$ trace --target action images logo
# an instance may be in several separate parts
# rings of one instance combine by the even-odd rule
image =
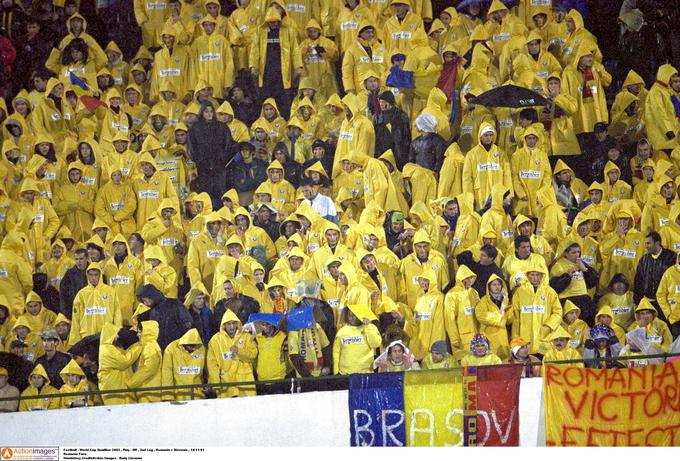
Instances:
[[[3,460],[35,460],[46,461],[59,460],[59,447],[2,447],[0,450],[0,458]]]

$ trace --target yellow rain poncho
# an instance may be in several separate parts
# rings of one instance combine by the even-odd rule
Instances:
[[[474,314],[479,326],[479,333],[487,337],[490,347],[491,352],[498,356],[503,361],[507,360],[510,356],[509,342],[506,325],[510,324],[512,320],[512,306],[510,303],[509,294],[504,281],[494,274],[492,274],[487,282],[487,286],[486,295],[480,299],[474,308]],[[490,286],[493,281],[501,282],[502,298],[499,305],[497,300],[492,299],[490,293]]]
[[[557,293],[548,285],[548,274],[540,266],[529,268],[528,272],[541,272],[544,276],[537,288],[530,283],[525,283],[519,286],[513,294],[512,299],[513,310],[512,337],[520,337],[530,342],[529,354],[544,353],[548,350],[549,345],[543,342],[547,335],[559,328],[562,320],[562,310]]]
[[[99,360],[98,381],[99,389],[103,391],[107,390],[124,389],[132,375],[131,367],[137,360],[142,350],[142,343],[136,343],[126,350],[124,350],[114,344],[116,338],[118,334],[119,325],[115,325],[107,322],[102,326],[100,339]],[[130,403],[133,401],[132,395],[125,393],[113,393],[111,394],[103,394],[102,397],[105,405],[110,405]]]
[[[475,307],[479,301],[479,296],[476,290],[471,286],[477,276],[465,265],[460,265],[456,273],[456,284],[446,295],[444,302],[444,318],[447,336],[454,350],[460,350],[465,351],[469,350],[470,342],[472,338],[478,331],[478,326],[475,316]],[[470,278],[473,278],[469,288],[465,288],[463,281]]]
[[[654,149],[675,149],[678,145],[678,134],[680,131],[680,121],[675,114],[675,110],[671,98],[675,93],[670,85],[671,78],[678,75],[678,71],[674,67],[669,64],[662,64],[657,71],[656,81],[650,90],[644,108],[644,116],[647,134]],[[671,132],[675,135],[669,139],[668,134]]]
[[[253,362],[257,355],[257,347],[253,338],[248,332],[243,331],[240,320],[231,310],[227,309],[220,322],[220,331],[213,336],[208,345],[207,358],[208,382],[216,383],[254,381],[253,370]],[[229,397],[248,396],[255,395],[255,390],[253,386],[235,386],[217,388],[217,393],[220,398]],[[227,334],[225,324],[228,322],[237,322],[237,329],[233,336]]]
[[[491,197],[491,189],[494,184],[503,184],[512,191],[511,167],[507,158],[493,142],[487,149],[481,143],[481,136],[488,132],[492,132],[495,139],[495,130],[489,123],[483,123],[480,128],[478,135],[479,143],[466,154],[463,171],[463,192],[473,192],[475,199],[475,210],[481,210]]]
[[[29,411],[55,409],[59,408],[60,401],[59,397],[48,398],[40,397],[42,395],[52,395],[60,393],[57,389],[50,385],[50,380],[43,366],[39,363],[33,370],[30,375],[38,375],[44,377],[44,384],[40,389],[36,388],[32,383],[21,393],[21,397],[29,397],[34,396],[37,398],[21,400],[19,404],[19,411]]]
[[[537,217],[537,193],[540,188],[550,185],[551,179],[551,173],[550,166],[546,153],[539,148],[538,144],[542,136],[533,125],[525,129],[524,136],[525,140],[528,136],[535,136],[538,138],[536,147],[530,149],[525,142],[523,147],[517,149],[513,154],[510,162],[512,171],[513,187],[515,196],[518,200],[515,206],[515,214],[525,214],[531,217]]]
[[[170,343],[165,350],[163,356],[161,375],[162,386],[193,385],[204,383],[204,379],[206,356],[206,350],[203,345],[197,328],[191,328],[182,337]],[[162,400],[179,401],[202,399],[203,393],[200,388],[192,388],[163,391]],[[184,346],[194,346],[195,350],[189,352]]]

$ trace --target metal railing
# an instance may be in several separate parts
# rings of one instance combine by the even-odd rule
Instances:
[[[84,396],[85,398],[98,395],[165,392],[180,390],[208,389],[215,389],[233,387],[253,387],[259,385],[283,384],[290,385],[291,394],[302,392],[298,385],[298,392],[294,392],[296,384],[329,382],[347,380],[350,375],[327,375],[323,376],[300,377],[271,380],[238,381],[223,383],[191,384],[183,385],[147,387],[103,390],[94,390],[64,393],[34,395],[30,396],[5,397],[0,398],[0,402]],[[657,354],[633,356],[602,357],[594,358],[540,362],[529,362],[514,364],[502,364],[506,365],[515,365],[524,367],[531,366],[541,366],[546,364],[561,365],[575,364],[580,363],[585,365],[597,362],[625,362],[631,360],[640,360],[662,358],[679,357],[680,353],[666,354]],[[452,368],[441,369],[441,371],[456,371],[465,367],[454,367]],[[284,395],[289,393],[277,392]],[[422,370],[412,370],[416,372]]]

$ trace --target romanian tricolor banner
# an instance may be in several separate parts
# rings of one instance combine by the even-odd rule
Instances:
[[[589,369],[558,365],[546,365],[544,381],[546,440],[546,446],[680,446],[680,361],[672,361],[660,365],[618,369]]]
[[[513,365],[499,366],[351,375],[349,383],[349,410],[351,446],[519,446],[519,386],[522,367]]]

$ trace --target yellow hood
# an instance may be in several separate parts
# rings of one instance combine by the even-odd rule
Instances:
[[[202,341],[199,333],[196,328],[192,328],[185,333],[179,340],[178,343],[180,345],[202,345]]]

